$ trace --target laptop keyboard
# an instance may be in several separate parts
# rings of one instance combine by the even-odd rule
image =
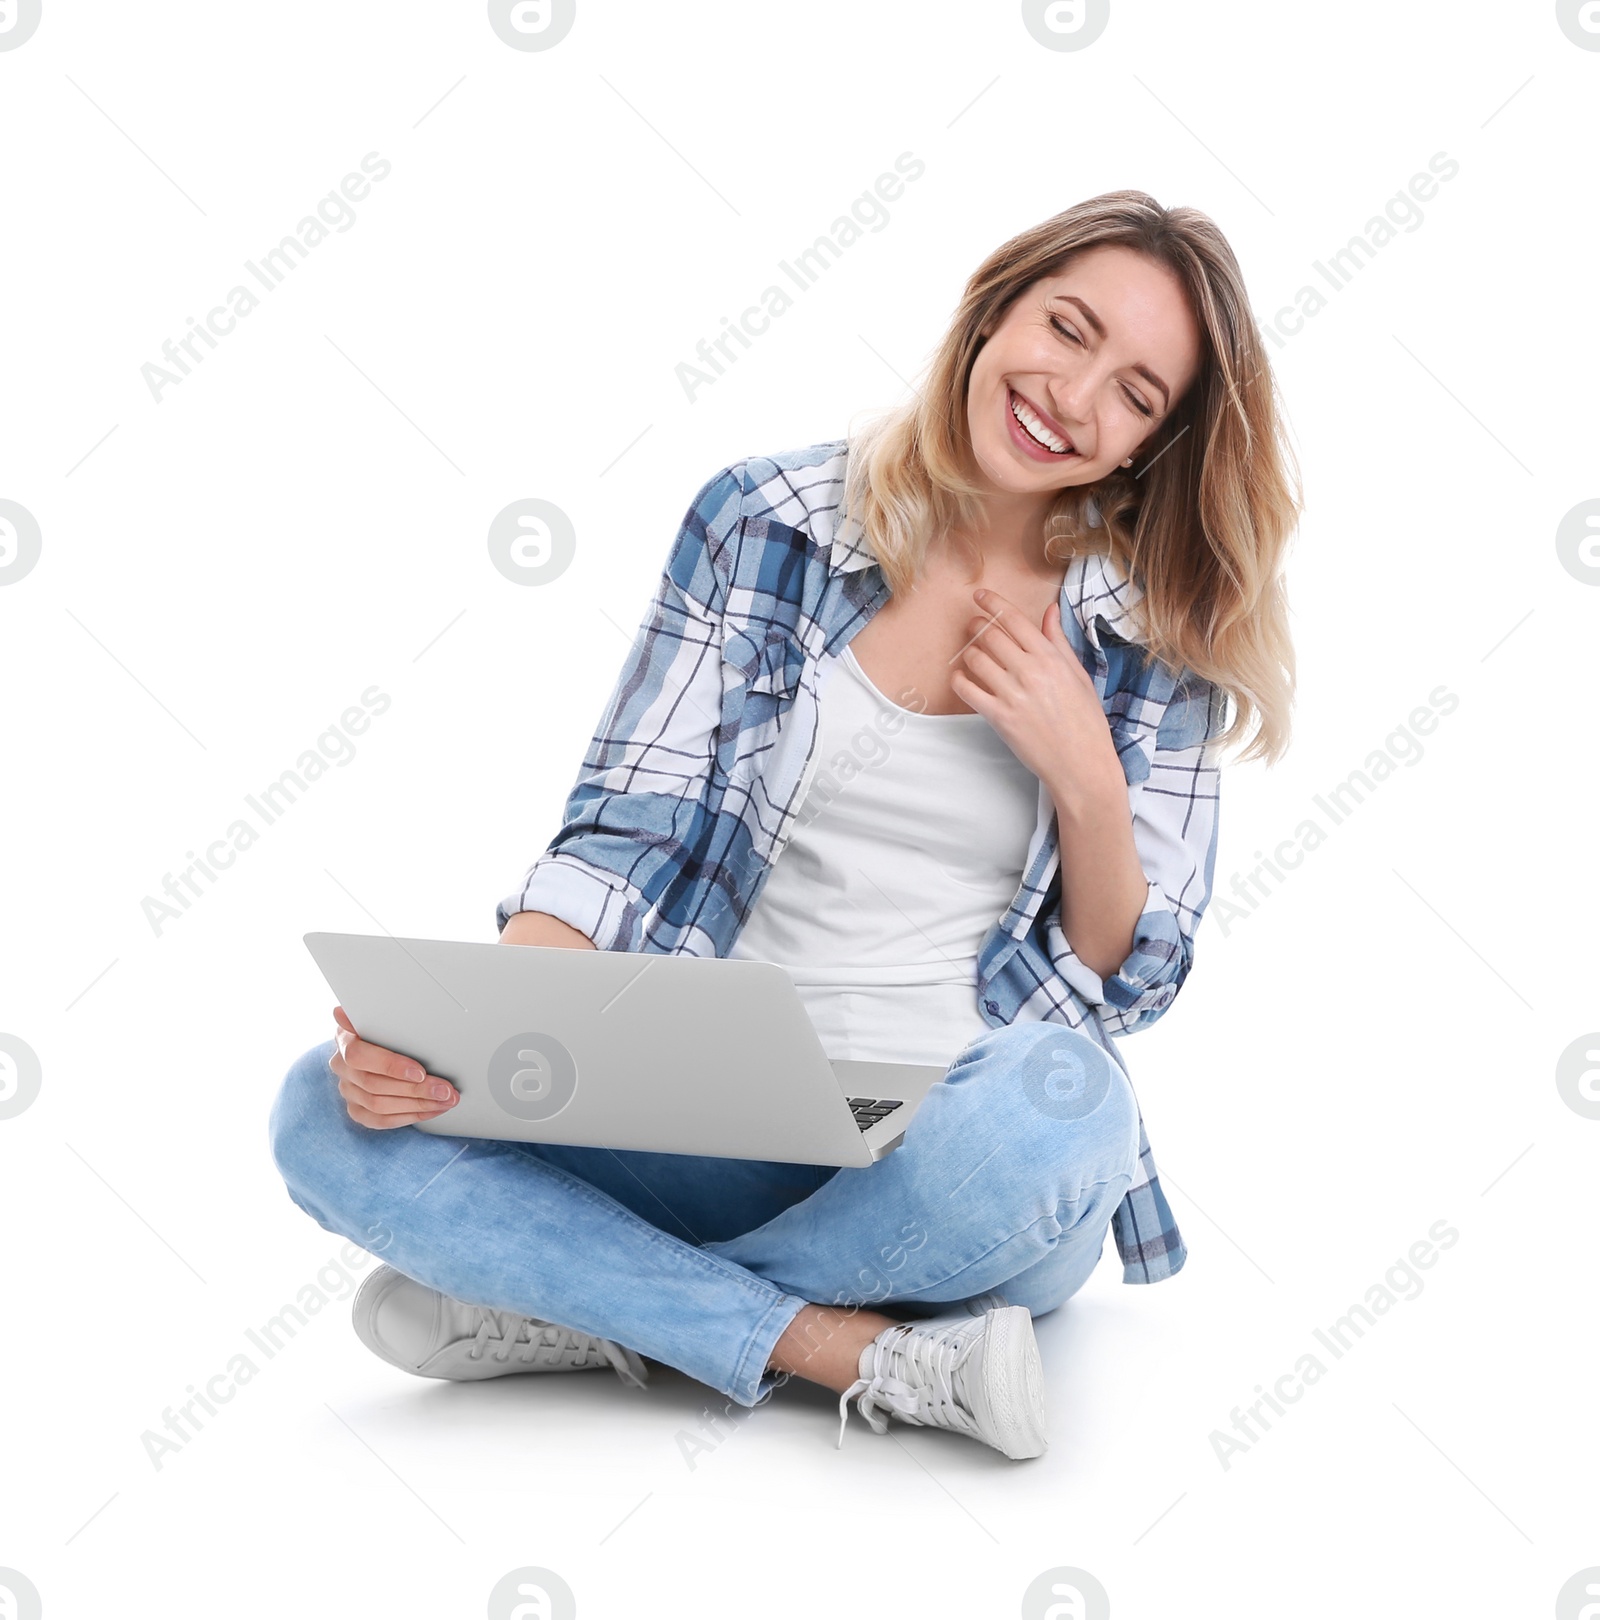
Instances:
[[[847,1099],[859,1129],[865,1132],[893,1111],[903,1106],[902,1100],[862,1098],[857,1097]]]

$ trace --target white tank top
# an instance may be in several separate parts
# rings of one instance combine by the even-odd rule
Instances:
[[[978,944],[1015,897],[1038,816],[1039,782],[982,715],[933,715],[906,709],[877,692],[847,644],[839,658],[822,665],[815,771],[791,832],[729,956],[775,962],[787,970],[830,1058],[947,1065],[968,1042],[989,1028],[976,1005],[976,965]]]

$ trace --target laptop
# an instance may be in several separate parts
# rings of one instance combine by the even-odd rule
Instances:
[[[414,1128],[442,1136],[514,1140],[845,1167],[868,1166],[894,1149],[943,1067],[828,1058],[786,971],[762,961],[317,932],[304,936],[307,947],[362,1038],[413,1058],[458,1088],[456,1107]]]

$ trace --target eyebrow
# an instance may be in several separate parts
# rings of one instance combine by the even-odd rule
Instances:
[[[1099,338],[1103,341],[1107,336],[1107,329],[1096,313],[1079,297],[1069,294],[1058,294],[1057,297],[1076,306]],[[1141,362],[1131,368],[1163,393],[1163,410],[1170,406],[1170,392],[1164,381],[1150,368]]]

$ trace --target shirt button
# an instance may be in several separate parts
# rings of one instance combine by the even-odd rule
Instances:
[[[1155,1004],[1158,1006],[1166,1006],[1173,998],[1173,990],[1169,987],[1161,991],[1155,998]]]
[[[1000,1016],[1000,1008],[997,1002],[992,999],[986,999],[983,1004],[986,1011],[993,1016]]]

